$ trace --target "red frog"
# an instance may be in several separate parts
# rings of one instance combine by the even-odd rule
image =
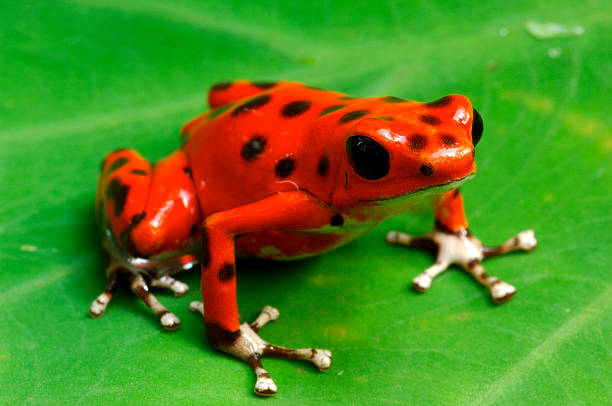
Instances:
[[[152,165],[134,150],[118,149],[104,159],[97,192],[96,211],[103,230],[103,245],[110,258],[107,289],[90,305],[90,315],[101,316],[121,279],[157,314],[164,329],[175,330],[181,322],[150,293],[150,287],[165,287],[182,296],[189,287],[173,278],[180,271],[201,264],[203,302],[192,302],[192,309],[203,313],[208,340],[211,346],[246,361],[256,373],[255,393],[272,396],[278,389],[260,362],[263,356],[309,359],[322,371],[331,365],[331,351],[318,349],[288,349],[267,343],[256,334],[263,324],[278,317],[278,310],[267,305],[254,323],[240,323],[236,299],[235,254],[283,260],[302,258],[326,252],[358,237],[386,218],[408,211],[425,202],[434,206],[435,227],[428,235],[417,237],[393,230],[386,235],[389,243],[436,249],[437,261],[412,281],[415,290],[426,291],[434,278],[452,264],[458,264],[489,289],[494,303],[505,302],[514,296],[516,288],[484,272],[483,259],[516,250],[530,251],[536,247],[534,232],[528,229],[497,247],[485,246],[469,232],[459,186],[476,173],[475,148],[483,133],[483,120],[465,96],[450,95],[426,104],[393,97],[357,98],[292,82],[261,83],[238,81],[214,85],[209,94],[210,110],[187,123],[182,130],[184,147]]]

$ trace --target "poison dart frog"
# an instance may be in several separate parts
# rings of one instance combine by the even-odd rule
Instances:
[[[278,389],[261,363],[262,356],[311,360],[322,372],[331,365],[331,351],[319,349],[290,349],[266,343],[257,333],[264,324],[278,317],[279,311],[267,305],[254,323],[240,323],[237,305],[235,258],[237,254],[280,260],[296,259],[323,253],[363,235],[384,219],[411,210],[423,202],[434,207],[435,225],[430,233],[417,237],[393,230],[386,235],[388,243],[433,249],[438,253],[435,263],[413,279],[412,286],[418,291],[427,291],[433,279],[453,263],[462,267],[489,290],[494,303],[507,302],[515,293],[514,287],[484,272],[483,259],[516,250],[532,251],[537,244],[533,230],[524,231],[497,247],[485,246],[469,232],[459,186],[475,174],[475,148],[483,133],[483,119],[465,96],[450,95],[431,102],[414,102],[395,97],[359,98],[284,81],[271,83],[240,81],[216,84],[207,95],[211,109],[188,122],[182,129],[183,148],[152,165],[136,151],[118,148],[104,158],[97,191],[96,212],[102,229],[104,250],[109,254],[106,289],[92,302],[89,311],[94,318],[103,314],[120,280],[128,283],[135,294],[157,314],[164,329],[177,330],[181,321],[151,294],[150,287],[169,288],[176,296],[186,293],[188,286],[174,278],[178,272],[200,265],[203,302],[192,302],[191,309],[203,313],[209,345],[247,362],[256,373],[255,393],[272,396]]]

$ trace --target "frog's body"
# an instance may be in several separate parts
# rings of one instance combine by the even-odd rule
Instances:
[[[414,279],[416,289],[425,291],[434,276],[453,262],[461,264],[491,290],[495,302],[509,300],[515,292],[513,287],[485,274],[480,262],[484,257],[518,249],[533,249],[536,240],[528,232],[497,248],[484,247],[468,231],[458,186],[475,173],[474,148],[482,133],[482,121],[465,96],[451,95],[430,103],[418,103],[391,97],[354,99],[341,93],[323,91],[292,82],[260,83],[238,82],[215,85],[208,96],[212,110],[188,122],[183,129],[184,147],[152,167],[134,150],[116,150],[105,159],[98,189],[97,208],[105,233],[105,246],[111,255],[108,289],[91,305],[90,314],[102,315],[120,274],[127,275],[133,289],[160,317],[165,329],[178,329],[179,320],[154,299],[147,286],[165,286],[182,295],[188,288],[171,276],[199,260],[203,267],[202,287],[208,338],[212,345],[250,362],[258,376],[256,393],[270,394],[277,390],[258,360],[261,355],[301,357],[298,353],[266,345],[248,325],[239,325],[235,293],[235,252],[273,259],[293,259],[322,253],[358,237],[384,219],[407,210],[424,201],[434,204],[436,211],[436,229],[426,237],[414,238],[402,233],[389,233],[388,242],[437,247],[440,255],[436,264]],[[320,349],[301,354],[325,370],[329,365],[331,354]],[[278,315],[269,308],[255,328]]]

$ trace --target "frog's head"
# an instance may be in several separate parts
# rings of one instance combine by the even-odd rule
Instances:
[[[456,187],[476,172],[474,148],[482,136],[483,128],[482,119],[466,97],[459,95],[451,95],[429,103],[409,102],[394,98],[368,99],[369,103],[364,100],[364,110],[370,112],[347,125],[340,126],[335,132],[331,146],[334,150],[334,155],[343,157],[337,176],[332,201],[336,207],[352,207],[402,199],[413,195],[417,196],[428,191],[440,191]]]

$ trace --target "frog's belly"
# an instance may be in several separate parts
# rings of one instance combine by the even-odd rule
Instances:
[[[369,228],[361,228],[353,230],[343,230],[336,232],[298,231],[274,230],[269,230],[242,235],[236,239],[235,245],[238,253],[242,255],[253,256],[276,260],[294,260],[320,254],[340,246],[351,241],[360,236],[369,230]]]

